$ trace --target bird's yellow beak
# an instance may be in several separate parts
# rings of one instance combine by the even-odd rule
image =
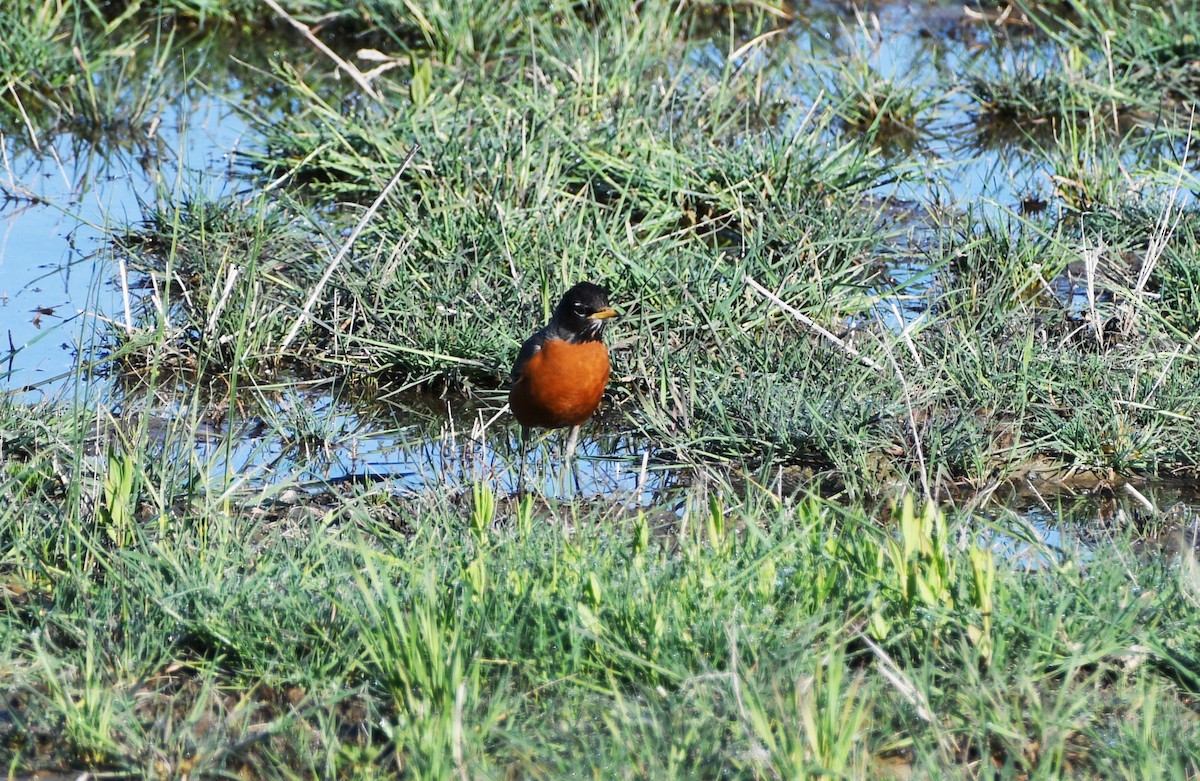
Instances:
[[[601,321],[618,316],[620,314],[614,309],[610,307],[593,313],[588,316],[588,320],[597,320]]]

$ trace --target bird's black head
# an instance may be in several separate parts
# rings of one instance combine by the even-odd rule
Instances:
[[[608,291],[603,287],[587,282],[581,282],[569,289],[564,295],[556,309],[553,318],[553,324],[561,337],[569,341],[588,341],[600,339],[603,328],[607,320],[619,314],[608,304]]]

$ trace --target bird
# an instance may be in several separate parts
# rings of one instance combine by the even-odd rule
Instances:
[[[521,474],[518,480],[518,495],[523,485],[525,448],[531,428],[572,428],[564,454],[568,462],[573,455],[581,425],[594,414],[600,403],[610,375],[609,352],[603,340],[603,332],[608,321],[620,314],[609,305],[607,289],[590,282],[581,282],[568,289],[558,304],[548,324],[538,330],[523,343],[512,370],[508,406],[521,427]]]

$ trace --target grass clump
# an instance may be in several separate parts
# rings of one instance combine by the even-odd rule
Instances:
[[[786,462],[806,465],[841,486],[874,493],[889,484],[932,487],[966,482],[977,487],[1023,474],[1031,465],[1053,463],[1060,477],[1081,471],[1104,475],[1191,473],[1199,455],[1186,443],[1196,441],[1195,374],[1188,333],[1174,324],[1179,313],[1157,293],[1159,284],[1178,285],[1171,265],[1161,262],[1169,250],[1191,258],[1186,229],[1164,240],[1162,228],[1175,207],[1162,206],[1151,220],[1111,222],[1098,213],[1087,220],[998,225],[954,238],[933,250],[940,261],[925,315],[898,333],[882,326],[888,298],[871,299],[869,286],[856,288],[863,304],[851,317],[864,324],[836,344],[816,336],[770,301],[756,302],[739,330],[722,333],[719,351],[701,341],[668,345],[649,362],[663,361],[663,376],[641,400],[646,428],[684,452],[753,456],[767,464]],[[805,293],[783,289],[782,302],[803,304]],[[821,322],[840,322],[834,312],[811,308]]]
[[[977,65],[963,80],[978,110],[977,118],[985,135],[995,133],[998,127],[1013,126],[1020,147],[1029,151],[1034,162],[1048,161],[1061,195],[1071,208],[1086,210],[1096,205],[1119,208],[1121,196],[1128,190],[1130,169],[1162,170],[1165,158],[1177,156],[1179,147],[1185,145],[1190,125],[1186,112],[1178,111],[1180,98],[1193,92],[1187,52],[1191,35],[1179,31],[1196,29],[1195,10],[1186,4],[1169,3],[1157,8],[1101,0],[1071,5],[1070,11],[1033,4],[1020,4],[1037,32],[1037,45],[1027,38],[1003,39],[977,54]]]
[[[1186,101],[1195,99],[1197,82],[1194,64],[1200,51],[1195,35],[1200,26],[1200,12],[1191,4],[1172,0],[1154,7],[1104,0],[1094,0],[1072,6],[1074,13],[1065,17],[1049,18],[1046,14],[1034,12],[1030,15],[1042,29],[1053,33],[1058,39],[1083,51],[1109,52],[1114,78],[1128,86],[1130,94],[1149,94],[1171,101]]]
[[[299,351],[287,356],[280,351],[288,325],[287,316],[303,307],[304,295],[321,271],[319,246],[292,214],[261,199],[249,202],[228,198],[217,200],[201,197],[149,211],[144,223],[119,238],[116,250],[129,258],[131,269],[141,275],[131,283],[146,292],[134,321],[124,328],[114,328],[114,356],[139,370],[150,367],[200,376],[229,377],[233,371],[264,377],[286,366],[296,367],[306,356]],[[308,342],[306,350],[320,349],[320,345]]]
[[[178,50],[173,29],[131,22],[123,17],[109,21],[95,8],[49,0],[42,2],[13,4],[0,13],[0,101],[4,109],[5,131],[27,139],[34,149],[41,148],[41,137],[66,132],[110,148],[150,148],[161,115],[170,69],[167,63]]]
[[[383,210],[358,240],[358,257],[334,275],[334,288],[358,305],[338,335],[349,358],[412,383],[438,376],[502,375],[533,322],[543,320],[568,281],[585,278],[613,287],[617,301],[641,299],[651,321],[668,330],[668,341],[684,340],[699,324],[718,323],[736,290],[734,269],[775,281],[782,268],[813,264],[816,253],[828,254],[822,284],[834,285],[875,272],[864,265],[875,239],[870,233],[876,214],[846,203],[884,176],[859,145],[830,146],[820,127],[797,117],[787,137],[763,127],[764,102],[746,103],[758,79],[754,72],[716,73],[700,65],[672,75],[660,57],[676,48],[674,39],[604,36],[592,47],[593,27],[574,17],[559,27],[533,25],[533,34],[548,53],[534,82],[523,59],[490,64],[493,81],[479,82],[446,65],[430,69],[419,101],[401,80],[379,85],[394,103],[348,112],[314,101],[286,121],[262,128],[270,151],[255,160],[265,177],[297,184],[320,201],[369,202],[412,147],[421,150]],[[664,12],[661,21],[678,34],[682,21]],[[747,259],[725,265],[721,252]]]
[[[281,208],[271,222],[208,228],[202,208],[177,221],[151,220],[156,239],[142,245],[160,273],[175,273],[187,295],[176,295],[164,325],[143,332],[152,342],[170,333],[177,366],[244,367],[255,377],[290,364],[322,376],[372,377],[390,384],[494,389],[504,379],[520,342],[551,310],[562,288],[583,277],[608,286],[627,315],[616,331],[614,395],[657,445],[694,462],[716,455],[808,465],[856,491],[1008,480],[1034,461],[1117,474],[1188,470],[1196,455],[1175,443],[1190,440],[1189,359],[1160,357],[1184,342],[1176,314],[1146,311],[1127,323],[1118,300],[1149,307],[1131,268],[1115,261],[1090,278],[1094,295],[1084,319],[1070,290],[1099,238],[1063,222],[987,224],[971,214],[919,260],[937,285],[919,324],[894,333],[886,318],[905,319],[908,293],[886,280],[898,219],[871,191],[913,171],[883,168],[859,139],[836,145],[837,112],[787,113],[771,91],[782,75],[769,63],[712,66],[702,55],[717,44],[688,39],[686,17],[654,5],[628,31],[609,16],[530,20],[528,36],[543,55],[535,73],[524,56],[488,58],[482,78],[470,77],[460,61],[422,60],[388,71],[373,82],[383,101],[343,106],[329,100],[297,73],[281,73],[303,109],[258,125],[267,151],[251,155],[258,176],[312,200],[344,237],[315,251]],[[1073,139],[1055,158],[1059,196],[1080,211],[1117,203],[1129,194],[1129,174],[1099,130]],[[854,341],[866,360],[829,341],[811,342],[808,331],[748,283]],[[1156,228],[1141,223],[1105,240],[1115,247],[1149,247]],[[1125,392],[1161,376],[1148,409],[1125,409]],[[400,181],[360,232],[354,219],[397,172]],[[1186,272],[1162,279],[1187,293]],[[637,350],[620,349],[634,333]]]
[[[1104,108],[1078,84],[1083,79],[1078,74],[1065,74],[1058,63],[1047,63],[1040,66],[1023,60],[1012,72],[1002,71],[995,75],[975,75],[967,88],[979,110],[980,122],[987,124],[1036,125],[1048,124],[1052,129],[1066,122],[1076,122],[1094,116]],[[1077,81],[1073,83],[1068,79],[1073,75]]]
[[[297,107],[282,118],[255,112],[260,149],[245,156],[265,193],[240,202],[176,193],[122,240],[121,256],[144,274],[141,304],[116,326],[113,354],[148,375],[164,367],[233,385],[246,378],[273,383],[281,370],[360,383],[475,390],[494,400],[520,343],[548,314],[565,286],[584,277],[610,287],[627,318],[615,328],[613,396],[655,446],[696,464],[716,456],[810,466],[857,491],[1007,480],[1032,460],[1123,474],[1190,469],[1190,402],[1185,334],[1190,323],[1186,243],[1156,239],[1172,221],[1125,224],[1105,234],[1059,222],[989,224],[972,211],[911,256],[935,289],[917,294],[887,279],[910,215],[875,194],[918,169],[882,165],[871,149],[873,135],[838,141],[846,100],[805,106],[786,83],[795,73],[751,35],[768,30],[768,18],[734,7],[730,33],[696,36],[697,10],[607,3],[584,12],[537,7],[517,34],[509,8],[497,39],[466,41],[461,23],[434,6],[421,18],[400,6],[364,10],[400,51],[357,100],[339,102],[316,74],[277,63],[276,75]],[[1089,108],[1085,124],[1064,123],[1055,150],[1031,148],[1052,171],[1059,199],[1091,227],[1144,189],[1145,174],[1117,157],[1106,127]],[[868,55],[855,52],[838,74],[848,101],[876,76]],[[914,129],[941,102],[915,86],[893,119]],[[1078,271],[1101,241],[1114,250],[1091,272],[1088,311],[1079,311]],[[1168,249],[1143,282],[1125,258],[1159,244]],[[1081,84],[1092,78],[1092,56],[1066,51],[1064,72]],[[1150,392],[1149,410],[1127,410],[1122,388]],[[813,338],[794,313],[822,324],[843,341]],[[396,173],[399,181],[368,219],[359,220]],[[878,110],[865,120],[878,131],[891,121]],[[1070,384],[1053,375],[1070,366]]]
[[[932,139],[931,127],[940,119],[942,106],[950,95],[941,86],[910,74],[891,63],[882,63],[880,53],[885,44],[877,19],[856,11],[855,25],[852,29],[840,28],[840,37],[847,38],[847,50],[831,62],[829,57],[822,57],[806,63],[811,84],[820,85],[823,94],[829,94],[830,109],[837,117],[841,128],[872,146],[885,150],[893,160],[902,159],[902,153]],[[921,55],[937,57],[936,48],[929,51],[921,50],[914,60],[922,59]]]

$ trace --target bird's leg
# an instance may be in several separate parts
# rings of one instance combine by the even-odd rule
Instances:
[[[581,427],[580,425],[576,425],[571,428],[571,431],[567,441],[565,453],[565,458],[569,460],[573,458],[578,441],[578,438]]]
[[[579,434],[581,427],[579,424],[572,427],[566,444],[564,456],[564,466],[570,470],[573,478],[577,495],[582,494],[582,490],[579,477],[578,468],[578,464],[574,456],[578,441]]]
[[[516,493],[518,500],[524,497],[524,480],[527,455],[527,445],[529,433],[529,428],[525,426],[521,426],[519,455],[518,478]]]

